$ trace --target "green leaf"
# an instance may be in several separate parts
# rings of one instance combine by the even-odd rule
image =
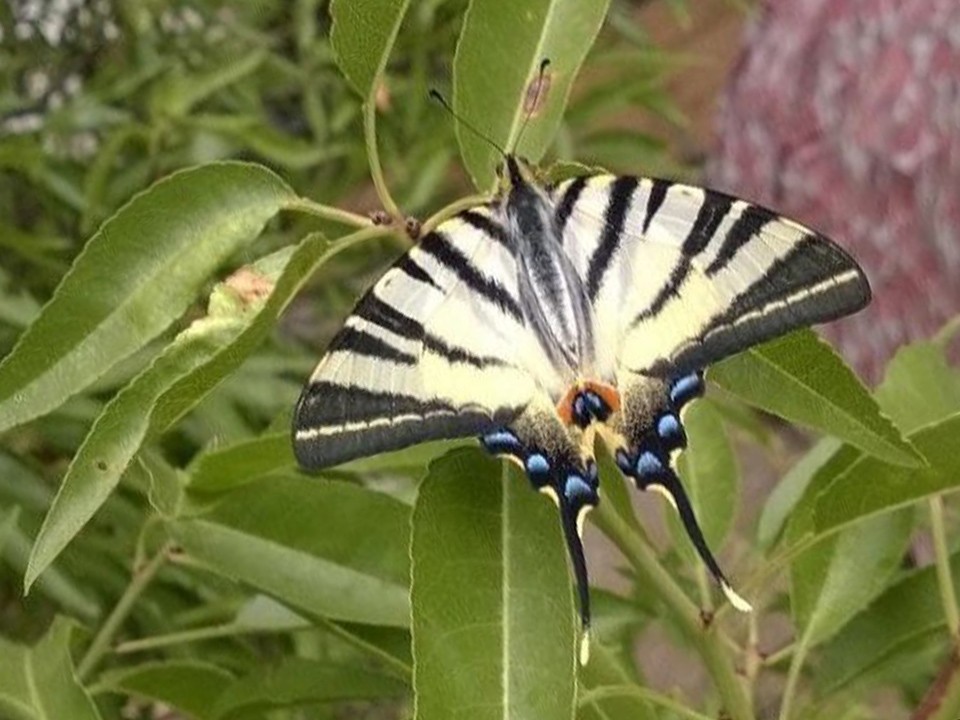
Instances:
[[[921,641],[931,638],[940,638],[945,642],[945,624],[935,567],[929,566],[910,573],[891,586],[824,647],[817,668],[818,683],[824,693],[836,693],[855,683],[862,682]],[[953,579],[960,577],[960,553],[953,555],[950,562]],[[956,590],[960,592],[960,584],[955,580]]]
[[[330,39],[338,66],[353,86],[365,101],[375,92],[374,82],[384,70],[410,0],[333,0],[330,11],[333,21]]]
[[[252,439],[213,449],[200,455],[190,467],[189,487],[191,491],[201,493],[215,493],[231,490],[268,473],[295,470],[298,465],[293,455],[290,432],[286,429],[281,432],[269,432]],[[365,475],[380,472],[390,472],[408,475],[421,475],[431,460],[464,441],[436,441],[421,444],[402,450],[361,458],[339,466],[332,472]]]
[[[191,660],[164,660],[108,671],[100,677],[94,690],[98,693],[108,692],[134,696],[159,702],[174,707],[196,720],[207,720],[215,717],[214,707],[218,699],[234,680],[233,676],[225,670],[210,663]]]
[[[559,521],[552,505],[533,491],[520,473],[474,449],[457,450],[432,463],[420,490],[413,518],[413,583],[412,587],[414,670],[417,720],[430,720],[462,716],[477,720],[492,718],[572,718],[574,704],[576,651],[573,600]]]
[[[187,309],[204,282],[226,259],[257,236],[265,224],[294,194],[277,176],[260,166],[238,163],[222,163],[198,167],[173,174],[136,197],[109,219],[86,245],[50,301],[0,366],[0,432],[50,411],[103,375],[109,368],[157,336]]]
[[[235,339],[243,325],[234,318],[218,323],[207,319],[195,323],[183,333],[142,373],[111,400],[97,419],[70,465],[36,539],[24,579],[25,592],[98,510],[113,491],[150,430],[153,409],[170,384],[188,375],[225,345]]]
[[[17,645],[0,637],[0,694],[0,715],[11,720],[100,720],[100,713],[87,692],[77,679],[69,649],[73,625],[63,618],[58,617],[43,638],[32,649]]]
[[[5,546],[9,538],[15,534],[20,513],[20,506],[15,506],[7,511],[0,512],[0,557],[2,557]]]
[[[929,467],[907,468],[892,466],[870,457],[862,456],[815,497],[815,528],[818,533],[828,533],[869,516],[890,511],[942,492],[956,489],[960,482],[960,454],[956,449],[957,438],[960,434],[960,412],[936,423],[925,426],[908,437],[927,460]]]
[[[573,81],[604,20],[610,0],[531,0],[521,3],[505,3],[498,0],[472,0],[465,17],[454,61],[454,106],[458,114],[507,151],[515,151],[535,162],[541,158],[559,127]],[[494,171],[501,160],[498,152],[487,142],[458,124],[457,131],[463,161],[476,187],[482,190],[490,189],[495,181]],[[539,69],[544,58],[551,60],[544,81],[538,84]],[[520,145],[516,147],[523,126],[529,117]]]
[[[764,504],[758,523],[757,536],[760,546],[765,549],[772,547],[779,537],[793,510],[802,499],[816,477],[832,478],[856,460],[861,454],[833,437],[825,437],[820,440],[798,461],[790,469],[776,485]]]
[[[364,667],[329,663],[290,656],[279,665],[237,680],[222,696],[217,706],[216,718],[226,718],[253,713],[260,715],[269,710],[345,700],[371,700],[404,696],[409,688],[397,678]]]
[[[791,592],[791,607],[801,646],[808,649],[832,636],[881,592],[899,567],[908,545],[913,526],[913,511],[904,511],[869,519],[819,543],[795,559],[790,568]]]
[[[716,365],[708,371],[709,379],[745,401],[790,421],[830,434],[872,455],[892,463],[909,467],[922,466],[923,460],[882,412],[860,381],[833,350],[810,330],[802,330],[751,349]]]
[[[948,365],[942,348],[933,343],[917,343],[899,349],[887,366],[884,381],[875,393],[876,399],[885,412],[890,415],[905,432],[912,432],[923,426],[943,419],[960,411],[960,372]]]
[[[241,364],[266,338],[282,311],[317,267],[356,241],[348,237],[331,248],[321,236],[309,236],[292,251],[282,250],[239,272],[215,288],[210,299],[208,316],[195,322],[181,334],[142,373],[116,395],[96,421],[69,468],[37,540],[25,580],[25,588],[70,541],[109,496],[146,438],[163,432]],[[261,289],[271,288],[266,302],[255,296],[251,302],[244,294],[248,285]],[[262,467],[262,460],[252,466]]]
[[[689,439],[688,447],[679,458],[679,471],[707,542],[715,551],[719,549],[733,524],[739,500],[739,474],[735,457],[719,413],[708,399],[692,404],[684,414],[684,427]],[[699,569],[700,562],[675,512],[669,507],[669,526],[676,546]]]
[[[354,485],[296,476],[271,476],[238,489],[222,497],[210,509],[195,516],[182,518],[171,525],[173,533],[191,558],[217,572],[250,585],[298,609],[317,616],[346,621],[403,627],[409,624],[408,581],[409,507],[389,497]]]
[[[646,699],[638,695],[628,695],[604,696],[602,688],[637,686],[636,680],[617,659],[616,654],[599,642],[592,649],[590,662],[585,666],[580,667],[578,673],[579,697],[578,720],[656,720],[659,716]]]

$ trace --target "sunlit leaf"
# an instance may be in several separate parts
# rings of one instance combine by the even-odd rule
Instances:
[[[709,370],[708,379],[747,402],[786,419],[836,437],[870,454],[889,462],[908,467],[922,465],[922,459],[882,412],[865,387],[834,351],[811,331],[803,330],[753,348],[718,364]]]
[[[0,365],[0,431],[50,411],[103,375],[109,368],[155,337],[186,310],[209,275],[238,249],[257,236],[266,222],[294,195],[278,177],[262,167],[238,163],[220,163],[182,171],[165,178],[124,206],[92,237],[39,316]]]
[[[570,720],[574,709],[575,631],[571,584],[555,508],[543,497],[531,491],[521,474],[473,449],[455,451],[432,463],[420,491],[413,518],[413,637],[417,720],[439,720],[459,716],[481,719],[528,718]]]
[[[604,20],[610,0],[587,2],[580,0],[531,0],[521,3],[506,3],[495,0],[472,0],[465,18],[454,61],[454,103],[457,113],[496,143],[510,151],[520,142],[516,152],[534,161],[540,160],[558,129],[573,81]],[[477,189],[488,190],[495,181],[494,169],[501,160],[500,155],[489,143],[458,125],[457,132],[463,161]],[[543,81],[538,83],[539,68],[545,59],[550,61]]]

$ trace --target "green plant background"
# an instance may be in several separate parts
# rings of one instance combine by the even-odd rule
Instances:
[[[574,601],[557,518],[520,476],[467,442],[431,444],[350,463],[313,478],[297,472],[289,444],[289,415],[300,385],[356,296],[408,245],[407,216],[431,227],[491,187],[497,154],[428,100],[428,88],[441,87],[457,111],[496,142],[517,149],[557,177],[589,164],[616,171],[696,177],[656,139],[609,124],[620,112],[637,110],[682,122],[662,81],[679,60],[654,47],[628,3],[572,0],[373,0],[145,3],[118,1],[77,5],[57,33],[22,21],[22,3],[0,3],[0,586],[0,717],[20,719],[152,717],[305,719],[364,718],[581,718],[590,720],[907,717],[954,720],[960,713],[955,513],[945,498],[960,482],[960,377],[943,352],[952,332],[898,352],[878,389],[871,390],[811,331],[798,332],[711,368],[709,394],[690,414],[682,474],[707,534],[757,612],[739,616],[722,602],[668,512],[666,541],[650,539],[608,457],[602,463],[604,498],[591,523],[623,557],[619,592],[595,587],[596,625],[590,664],[577,666]],[[636,639],[653,630],[669,638],[677,674],[705,671],[710,680],[703,694],[650,686],[634,656]],[[753,527],[734,529],[743,504],[739,454],[764,455],[782,474]],[[757,409],[779,416],[818,440],[798,458]],[[547,96],[521,135],[529,87],[544,56],[551,58]],[[917,543],[932,547],[933,563],[915,562]],[[374,223],[362,212],[379,209],[387,222]]]

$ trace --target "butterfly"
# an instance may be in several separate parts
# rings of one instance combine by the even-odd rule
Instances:
[[[504,154],[500,189],[491,199],[444,221],[397,261],[359,301],[304,388],[293,416],[294,453],[302,467],[316,469],[434,439],[478,436],[486,450],[520,464],[533,487],[555,501],[577,585],[583,637],[581,661],[585,662],[590,620],[588,578],[582,543],[584,517],[600,501],[595,441],[603,441],[622,473],[640,489],[658,491],[670,500],[696,550],[730,602],[742,612],[751,608],[732,588],[707,545],[677,471],[677,456],[686,446],[683,411],[704,392],[704,369],[721,359],[799,327],[835,319],[863,308],[871,298],[865,273],[845,251],[819,233],[763,207],[714,191],[664,180],[602,174],[575,177],[551,186],[538,182],[533,167],[513,154]]]

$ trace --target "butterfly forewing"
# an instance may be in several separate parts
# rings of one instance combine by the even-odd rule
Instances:
[[[433,439],[479,435],[516,417],[533,396],[535,385],[531,370],[544,366],[526,337],[517,299],[515,262],[508,247],[498,238],[487,207],[478,207],[442,224],[393,265],[359,302],[330,346],[301,395],[294,417],[294,447],[302,465],[317,468]]]
[[[618,346],[618,364],[634,372],[662,375],[695,371],[734,353],[798,327],[834,319],[862,308],[870,300],[869,287],[859,267],[842,249],[814,231],[762,207],[716,192],[668,181],[602,175],[567,181],[554,190],[565,248],[590,289],[598,324],[605,332],[605,340]]]

